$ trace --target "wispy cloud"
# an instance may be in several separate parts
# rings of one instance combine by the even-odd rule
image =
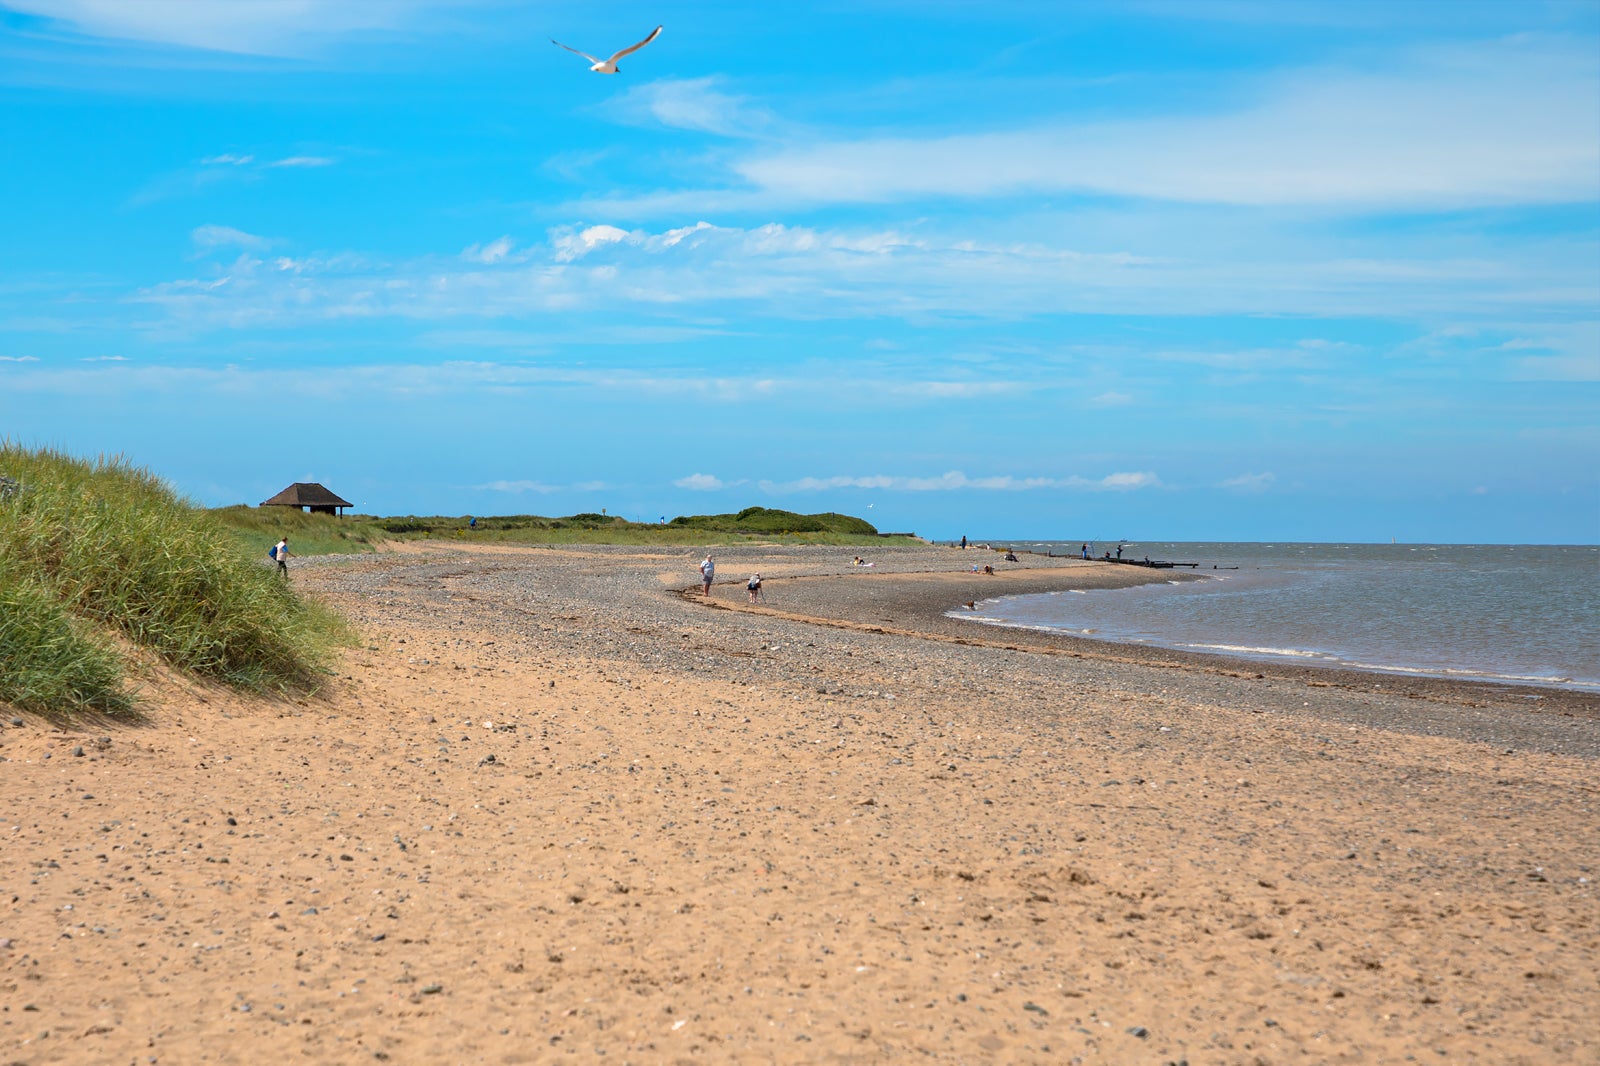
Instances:
[[[1028,491],[1044,489],[1069,489],[1099,491],[1128,491],[1162,486],[1160,479],[1152,472],[1118,472],[1096,479],[1074,475],[1067,477],[1020,477],[1009,475],[971,477],[960,471],[951,471],[941,475],[929,477],[894,475],[807,477],[785,482],[763,481],[758,483],[762,490],[777,494],[829,491],[845,488],[908,492],[932,492],[973,490],[996,491]]]
[[[609,328],[683,324],[675,319],[725,315],[735,308],[788,319],[932,318],[965,317],[992,319],[1079,313],[1188,314],[1447,315],[1457,321],[1530,313],[1589,312],[1594,290],[1573,281],[1593,272],[1594,242],[1581,236],[1504,244],[1493,258],[1464,256],[1451,244],[1433,250],[1413,240],[1405,258],[1330,259],[1269,236],[1244,259],[1087,251],[1071,246],[1070,224],[1054,223],[1033,241],[982,239],[957,231],[763,225],[746,228],[701,222],[654,231],[606,224],[555,228],[544,242],[517,247],[507,235],[473,245],[446,257],[396,260],[352,252],[230,264],[211,277],[173,280],[144,289],[135,299],[165,308],[175,325],[201,329],[245,323],[281,328],[340,318],[531,317],[578,310],[620,311]],[[1305,344],[1293,350],[1170,353],[1168,357],[1237,368],[1269,359],[1278,366],[1322,364],[1341,356],[1341,350]]]
[[[692,491],[717,491],[730,487],[738,482],[725,482],[714,475],[697,473],[673,481],[673,486]]]
[[[489,265],[503,263],[513,260],[514,242],[509,236],[503,236],[492,241],[471,245],[462,251],[461,258],[468,261]]]
[[[193,165],[152,178],[131,197],[129,202],[136,207],[175,198],[192,195],[209,188],[224,187],[233,182],[263,182],[272,171],[322,168],[337,165],[336,157],[324,155],[294,155],[273,159],[265,159],[255,153],[237,152],[224,152],[202,158]]]
[[[731,162],[727,181],[716,187],[614,201],[619,212],[680,211],[698,198],[702,210],[771,210],[782,204],[867,204],[934,199],[987,199],[1057,193],[1230,205],[1432,210],[1504,204],[1591,201],[1600,160],[1600,63],[1590,49],[1555,40],[1517,38],[1476,45],[1413,51],[1396,56],[1389,69],[1314,69],[1263,77],[1249,104],[1209,114],[1152,115],[1087,123],[1069,120],[931,136],[819,140],[756,149]]]
[[[1220,482],[1218,487],[1245,493],[1262,493],[1271,489],[1276,479],[1275,475],[1269,472],[1243,474]]]
[[[230,152],[202,158],[199,165],[208,167],[266,169],[289,168],[311,168],[331,166],[338,161],[333,157],[320,155],[294,155],[272,160],[263,160],[252,154],[239,154]]]
[[[473,486],[475,489],[516,494],[530,493],[547,494],[563,491],[561,487],[530,480],[497,480]]]
[[[213,224],[207,224],[194,228],[190,234],[191,240],[197,250],[204,252],[226,247],[235,247],[256,251],[264,250],[271,247],[274,242],[269,238],[254,235],[232,227]]]
[[[524,494],[546,495],[579,492],[584,493],[604,491],[613,487],[610,483],[598,480],[590,480],[568,485],[553,485],[535,480],[517,479],[493,480],[472,486],[475,490],[519,495]]]
[[[695,79],[660,80],[630,89],[607,108],[612,115],[625,121],[654,124],[736,138],[770,136],[787,126],[774,112],[746,97],[721,90],[722,81],[714,76]]]
[[[424,22],[431,11],[471,5],[475,0],[383,0],[379,2],[340,0],[111,0],[6,0],[5,6],[17,11],[55,20],[89,36],[251,55],[301,56],[332,37],[412,28]]]

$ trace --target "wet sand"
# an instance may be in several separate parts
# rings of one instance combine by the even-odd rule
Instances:
[[[848,551],[747,549],[724,555],[711,603],[699,601],[693,554],[614,549],[459,551],[423,546],[398,554],[304,566],[293,579],[354,618],[363,636],[322,700],[254,701],[166,676],[150,679],[151,717],[143,727],[56,732],[31,719],[0,731],[0,1062],[501,1062],[884,1061],[912,1056],[939,1062],[1588,1062],[1600,1059],[1595,763],[1600,727],[1594,699],[1486,686],[1263,667],[966,626],[944,612],[987,589],[1127,579],[1128,570],[1066,560],[1026,561],[991,578],[961,573],[971,556],[938,549],[876,554],[872,572],[851,571]],[[742,579],[756,569],[767,579],[764,604],[748,605]]]

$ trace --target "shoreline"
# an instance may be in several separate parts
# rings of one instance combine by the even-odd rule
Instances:
[[[1525,683],[1442,677],[1341,666],[1260,660],[1216,652],[1197,652],[965,620],[948,614],[968,601],[1087,588],[1127,587],[1173,581],[1172,572],[1056,557],[1052,568],[1037,568],[1021,562],[990,576],[959,571],[810,574],[768,581],[772,596],[765,607],[750,608],[733,595],[731,608],[785,614],[814,624],[859,626],[961,644],[1019,649],[1078,658],[1260,680],[1270,679],[1352,692],[1383,691],[1410,699],[1477,709],[1493,706],[1515,715],[1573,717],[1600,722],[1600,692]],[[1463,739],[1474,739],[1468,732],[1435,719],[1430,728]],[[872,582],[881,578],[881,585],[842,586],[825,584],[833,580]],[[699,601],[698,586],[685,586],[678,592],[692,602]],[[1180,573],[1175,580],[1200,580]]]

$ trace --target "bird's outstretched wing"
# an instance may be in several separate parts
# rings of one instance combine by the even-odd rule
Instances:
[[[612,55],[607,62],[614,63],[618,60],[642,48],[652,42],[661,32],[662,26],[658,25],[646,38],[635,44],[619,51]]]
[[[551,38],[551,42],[564,49],[584,57],[592,62],[597,64],[601,62],[599,59],[579,50],[563,44]]]

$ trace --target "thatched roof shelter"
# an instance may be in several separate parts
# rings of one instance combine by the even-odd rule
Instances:
[[[275,496],[262,502],[260,506],[281,506],[307,509],[312,513],[342,515],[342,508],[353,507],[351,503],[334,494],[319,483],[293,483]]]

